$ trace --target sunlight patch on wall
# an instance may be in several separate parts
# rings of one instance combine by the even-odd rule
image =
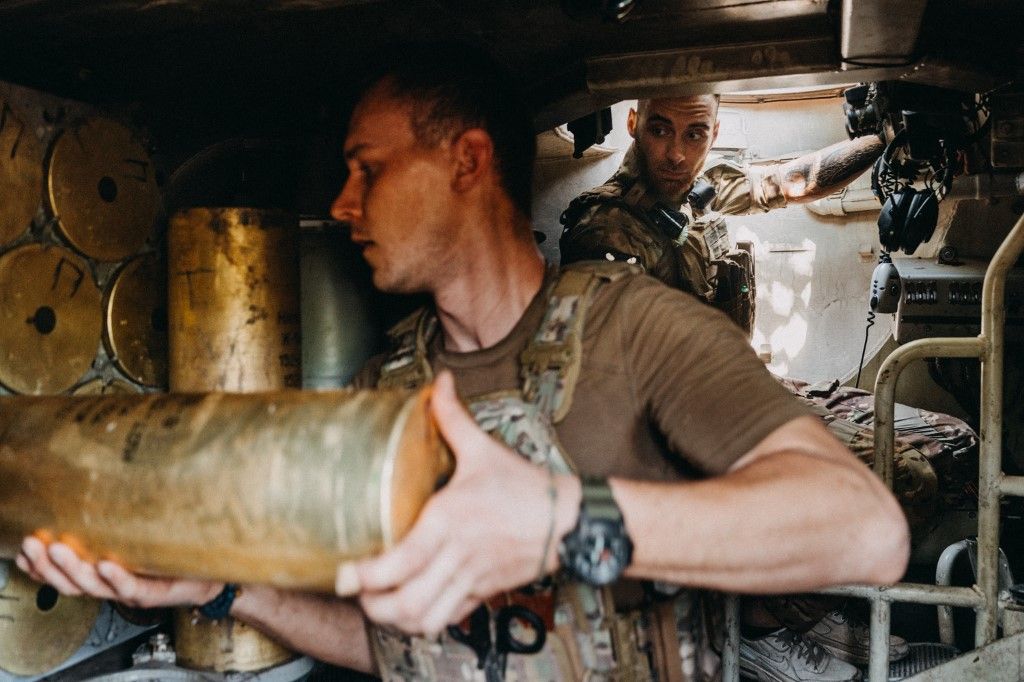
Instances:
[[[796,357],[805,346],[807,342],[808,324],[804,316],[799,313],[793,313],[791,317],[783,324],[777,327],[770,333],[769,342],[773,350],[774,360],[769,366],[770,370],[778,374],[785,374],[788,370],[788,359]]]
[[[768,294],[772,309],[777,315],[784,316],[789,316],[793,309],[794,299],[794,295],[791,288],[778,281],[771,282],[771,285]]]

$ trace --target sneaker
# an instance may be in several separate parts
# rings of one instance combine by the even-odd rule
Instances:
[[[852,665],[834,657],[826,650],[792,630],[782,629],[757,639],[740,638],[740,669],[744,674],[762,682],[858,682],[862,679],[860,671]]]
[[[842,611],[833,611],[820,620],[805,636],[829,651],[835,656],[845,661],[858,665],[867,665],[869,661],[870,629],[867,623],[849,616]],[[910,651],[906,640],[897,636],[889,635],[889,661],[897,661],[906,657]]]

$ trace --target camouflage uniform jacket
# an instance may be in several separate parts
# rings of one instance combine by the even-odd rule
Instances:
[[[721,159],[711,161],[700,176],[715,188],[715,197],[703,211],[696,210],[687,203],[674,207],[690,219],[690,227],[674,239],[661,230],[648,215],[647,209],[656,203],[641,174],[635,144],[626,154],[619,169],[605,184],[585,192],[575,199],[562,215],[563,231],[560,241],[562,265],[582,260],[622,260],[642,266],[649,274],[672,286],[696,295],[707,302],[712,302],[715,292],[708,270],[712,255],[701,233],[701,218],[713,213],[735,215],[784,207],[787,203],[777,186],[755,168],[737,165]]]

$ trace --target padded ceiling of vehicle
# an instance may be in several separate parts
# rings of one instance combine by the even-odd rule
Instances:
[[[640,0],[622,24],[602,20],[598,12],[603,0],[143,0],[0,0],[0,79],[97,104],[135,103],[170,120],[186,121],[198,116],[285,122],[288,126],[303,118],[294,112],[344,107],[359,76],[380,55],[403,41],[457,38],[482,45],[521,77],[538,112],[538,127],[545,127],[586,113],[606,103],[633,94],[704,91],[728,87],[847,82],[900,77],[967,89],[985,89],[1019,76],[1023,61],[1019,28],[1024,22],[1024,4],[1016,0],[903,0],[909,17],[893,16],[893,3],[882,0]],[[869,35],[892,44],[896,53],[874,68],[842,61],[855,42]]]

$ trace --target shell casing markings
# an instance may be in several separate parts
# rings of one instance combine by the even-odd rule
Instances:
[[[388,527],[398,519],[409,519],[408,512],[381,513],[382,489],[396,486],[395,503],[421,509],[448,460],[435,430],[424,443],[423,420],[429,422],[424,395],[389,391],[310,393],[286,391],[278,393],[244,394],[106,396],[98,398],[0,398],[0,555],[14,556],[25,533],[66,541],[89,559],[109,558],[140,572],[331,591],[337,562],[378,552],[388,537],[399,537],[407,530]],[[393,458],[411,459],[402,470],[408,480],[381,480]],[[394,439],[394,430],[411,431],[406,438]],[[404,452],[387,451],[399,442]]]
[[[36,394],[60,393],[73,387],[92,365],[99,347],[102,323],[100,307],[101,295],[88,264],[84,259],[64,248],[39,244],[26,244],[0,255],[0,383],[17,393]]]
[[[10,571],[6,584],[0,587],[0,669],[17,676],[29,676],[44,673],[65,660],[85,643],[100,610],[100,602],[87,597],[71,597],[60,595],[51,587],[38,584],[16,569]]]
[[[146,149],[129,128],[109,119],[93,118],[76,128],[63,131],[54,143],[47,172],[48,198],[60,231],[72,246],[88,256],[104,262],[118,261],[138,252],[152,234],[160,200],[153,164]]]
[[[225,390],[249,391],[301,386],[301,343],[298,255],[298,222],[294,216],[283,212],[241,208],[196,208],[174,214],[168,236],[168,273],[169,379],[172,391]]]
[[[0,98],[0,198],[0,246],[5,245],[27,231],[41,202],[41,189],[43,180],[42,159],[42,147],[33,130],[27,125],[26,120],[20,113],[14,111],[6,100]]]

